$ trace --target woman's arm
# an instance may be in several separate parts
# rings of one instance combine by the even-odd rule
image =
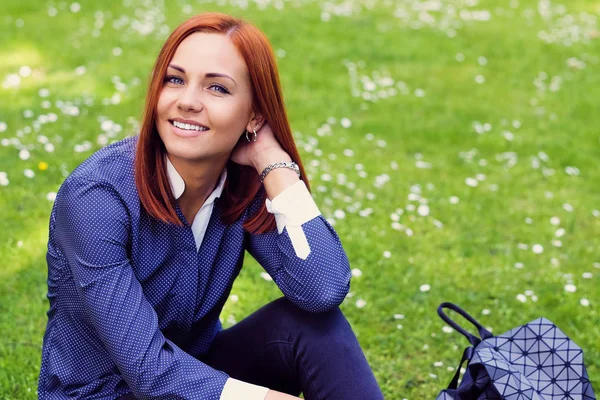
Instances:
[[[267,199],[266,203],[268,211],[275,214],[278,230],[258,235],[249,235],[247,248],[250,253],[266,270],[289,300],[302,309],[313,312],[324,312],[341,304],[350,288],[351,273],[348,259],[336,232],[320,213],[303,181],[298,181],[286,188],[271,201]]]
[[[135,397],[146,399],[182,398],[218,400],[228,378],[226,373],[214,369],[186,353],[165,337],[159,329],[157,314],[144,295],[141,285],[135,276],[127,252],[131,220],[123,201],[115,191],[103,183],[72,178],[65,181],[56,199],[55,236],[66,259],[87,317],[87,322],[92,326]]]
[[[350,288],[351,273],[348,259],[337,234],[331,225],[322,216],[306,187],[293,170],[286,168],[278,168],[271,171],[264,180],[264,187],[267,197],[266,204],[267,210],[275,215],[277,231],[256,235],[250,235],[247,248],[250,253],[267,271],[288,299],[302,309],[313,312],[321,312],[329,310],[341,304]],[[270,126],[265,122],[258,135],[257,143],[246,143],[242,140],[231,158],[236,162],[254,167],[259,175],[269,165],[275,162],[291,160],[290,156],[284,151],[276,139]]]

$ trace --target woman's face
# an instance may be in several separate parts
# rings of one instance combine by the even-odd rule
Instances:
[[[156,113],[156,127],[170,157],[195,161],[213,159],[218,162],[229,157],[231,151],[246,128],[252,126],[251,90],[247,66],[230,39],[225,35],[196,32],[185,38],[178,47],[169,65],[158,101]]]

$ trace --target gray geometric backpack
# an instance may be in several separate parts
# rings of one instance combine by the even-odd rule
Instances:
[[[583,351],[554,324],[545,318],[539,318],[495,337],[470,315],[452,303],[442,303],[438,309],[438,313],[445,322],[466,337],[471,345],[464,350],[462,359],[449,386],[438,395],[437,400],[558,400],[568,399],[587,400],[596,399],[583,362]],[[477,328],[480,338],[468,332],[447,316],[444,311],[445,308],[457,312]],[[461,367],[466,360],[467,364],[462,380],[458,385]]]

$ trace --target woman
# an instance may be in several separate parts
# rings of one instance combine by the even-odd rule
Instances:
[[[320,214],[309,193],[304,170],[286,117],[273,51],[263,34],[255,26],[223,14],[207,13],[193,17],[175,29],[164,45],[153,69],[140,134],[99,150],[72,172],[60,188],[51,215],[47,258],[50,310],[44,341],[38,393],[41,399],[85,398],[122,399],[291,399],[303,392],[306,399],[380,399],[382,394],[351,327],[338,307],[349,291],[351,275],[348,260],[336,233]],[[242,265],[246,249],[265,268],[284,295],[225,331],[218,317]]]

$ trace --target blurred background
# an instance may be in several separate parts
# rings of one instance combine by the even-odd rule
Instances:
[[[468,341],[439,320],[435,310],[442,301],[451,301],[466,309],[497,335],[543,315],[555,323],[583,349],[593,387],[600,391],[600,167],[600,25],[600,3],[596,0],[314,0],[178,0],[32,1],[3,0],[0,5],[0,372],[0,399],[35,399],[48,306],[45,257],[49,214],[59,185],[75,167],[101,147],[137,133],[150,71],[166,36],[189,16],[205,11],[220,11],[250,20],[269,37],[277,57],[288,115],[307,171],[316,203],[338,232],[353,268],[351,290],[341,307],[353,327],[387,399],[432,399],[450,380]],[[266,272],[249,256],[221,316],[225,329],[282,294]]]

